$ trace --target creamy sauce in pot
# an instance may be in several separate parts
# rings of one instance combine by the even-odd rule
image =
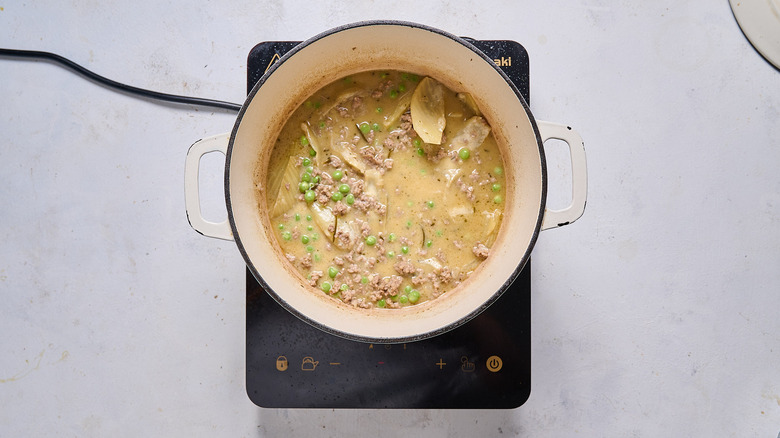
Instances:
[[[257,201],[268,208],[278,243],[288,260],[313,288],[355,306],[394,308],[416,305],[443,295],[461,283],[488,255],[501,223],[505,193],[502,157],[488,124],[468,94],[448,89],[434,80],[398,71],[370,71],[340,79],[312,95],[287,121],[272,152],[267,181],[258,181],[269,188],[267,198]]]

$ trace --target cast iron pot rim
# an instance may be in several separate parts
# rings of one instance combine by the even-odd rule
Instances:
[[[386,20],[367,20],[339,26],[321,33],[299,44],[283,55],[278,61],[271,65],[251,90],[240,110],[231,133],[225,159],[224,188],[228,218],[235,242],[251,273],[261,286],[282,307],[301,320],[327,333],[353,341],[368,343],[406,343],[424,340],[448,332],[469,322],[496,301],[511,285],[530,259],[530,254],[538,238],[544,216],[547,194],[547,167],[543,145],[536,121],[527,103],[514,83],[490,58],[466,40],[445,31],[425,25],[406,21]],[[232,151],[239,126],[251,102],[269,76],[286,61],[307,46],[327,36],[351,29],[369,26],[402,26],[424,30],[446,37],[468,48],[487,63],[506,81],[523,107],[531,125],[535,136],[540,158],[542,190],[539,211],[533,233],[525,252],[510,276],[494,294],[480,306],[467,315],[450,324],[431,331],[410,336],[394,338],[379,338],[357,335],[332,328],[311,319],[283,300],[265,281],[252,262],[240,238],[232,211],[232,204],[230,194],[230,176]]]

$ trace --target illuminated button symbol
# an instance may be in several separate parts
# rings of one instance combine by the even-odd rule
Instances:
[[[320,362],[316,361],[311,357],[304,357],[302,361],[301,368],[302,371],[314,371],[319,363]]]
[[[444,359],[440,358],[439,362],[435,363],[440,369],[441,371],[443,368],[446,364],[443,360]]]
[[[276,361],[276,369],[279,371],[286,371],[288,368],[288,361],[286,357],[284,356],[279,356]]]
[[[500,371],[503,365],[502,359],[498,356],[493,356],[489,357],[486,362],[487,369],[492,372],[496,372]]]

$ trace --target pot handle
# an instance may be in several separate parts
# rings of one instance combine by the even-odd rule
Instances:
[[[572,170],[572,200],[569,206],[560,210],[554,210],[546,209],[541,227],[542,230],[559,227],[572,223],[582,216],[585,208],[587,195],[587,174],[585,150],[583,141],[580,135],[569,126],[555,123],[538,121],[537,123],[543,143],[550,139],[556,139],[564,141],[569,147]]]
[[[233,240],[232,232],[227,219],[221,222],[211,222],[203,218],[201,211],[199,188],[199,169],[201,158],[206,154],[212,152],[220,152],[226,156],[230,133],[224,133],[199,140],[190,146],[186,156],[184,175],[185,207],[188,220],[194,230],[206,236],[227,240]]]

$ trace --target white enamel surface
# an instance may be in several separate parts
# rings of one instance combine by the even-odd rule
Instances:
[[[230,134],[226,133],[205,138],[197,141],[189,149],[186,156],[184,174],[185,202],[185,208],[190,225],[197,231],[205,236],[228,240],[233,240],[233,236],[227,219],[217,222],[205,219],[202,212],[200,200],[200,192],[199,169],[201,160],[204,155],[213,152],[219,152],[225,157],[227,150]]]
[[[282,302],[316,324],[351,338],[392,341],[428,336],[461,321],[481,309],[501,288],[525,260],[536,230],[542,203],[542,164],[536,135],[521,102],[504,80],[490,65],[471,50],[449,37],[428,30],[400,25],[372,25],[343,30],[313,42],[278,67],[252,98],[238,126],[230,154],[230,203],[238,239],[250,263]],[[513,230],[510,242],[505,231],[500,232],[487,261],[460,287],[428,304],[410,307],[401,310],[379,309],[368,311],[339,303],[303,283],[302,279],[290,266],[277,247],[266,212],[257,208],[254,179],[255,169],[264,173],[270,151],[268,145],[273,145],[282,121],[313,92],[335,79],[363,70],[392,68],[432,76],[454,90],[470,92],[477,100],[504,150],[507,192],[502,230]]]
[[[537,121],[537,125],[540,131],[542,142],[552,139],[563,140],[568,147],[571,164],[572,185],[571,190],[571,203],[566,207],[559,209],[546,208],[541,228],[543,230],[554,228],[570,224],[580,218],[585,210],[587,198],[587,167],[585,150],[583,141],[579,134],[570,127],[565,125],[554,123]]]
[[[527,402],[516,410],[357,410],[261,409],[252,404],[245,392],[245,264],[234,242],[203,237],[192,230],[184,212],[184,156],[194,140],[233,129],[235,113],[161,105],[104,89],[48,62],[0,60],[0,181],[0,300],[0,436],[5,437],[444,437],[777,437],[780,432],[780,317],[780,172],[780,73],[760,56],[743,35],[726,1],[552,0],[542,2],[435,0],[429,2],[322,0],[314,13],[303,13],[312,2],[303,0],[194,2],[141,0],[132,2],[0,2],[0,46],[48,50],[63,54],[109,78],[166,92],[241,102],[246,95],[246,57],[253,45],[265,40],[299,40],[344,23],[371,18],[408,19],[474,38],[517,40],[528,49],[531,61],[531,109],[537,119],[568,123],[587,141],[589,179],[587,212],[575,224],[541,233],[532,254],[532,392]],[[225,217],[220,153],[204,155],[200,178],[204,216],[216,222]],[[550,208],[566,207],[571,193],[567,148],[552,141],[547,146]]]

